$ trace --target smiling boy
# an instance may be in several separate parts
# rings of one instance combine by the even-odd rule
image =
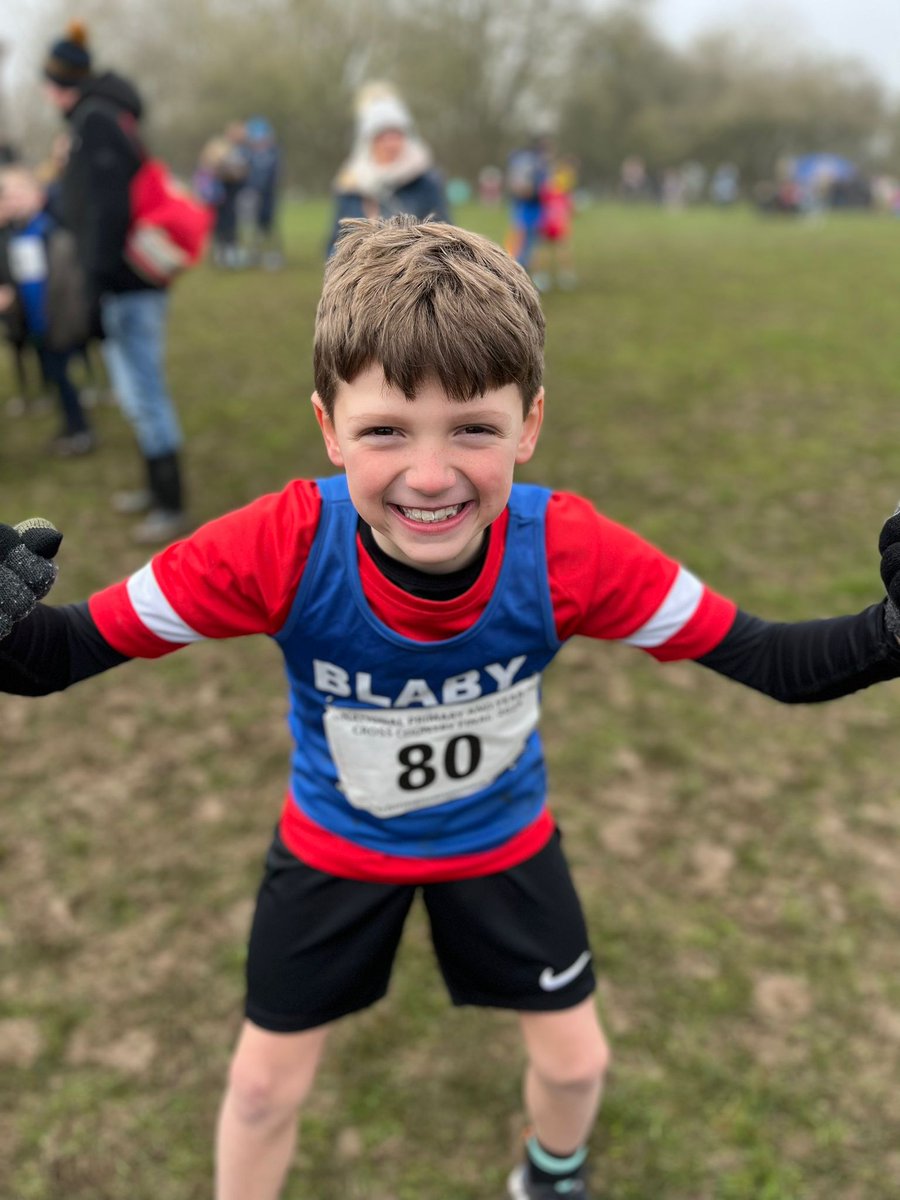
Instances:
[[[532,1131],[507,1186],[513,1200],[587,1197],[587,1148],[609,1055],[592,1000],[595,984],[585,924],[551,813],[538,731],[541,672],[574,635],[629,642],[663,661],[689,658],[786,702],[825,700],[900,674],[895,608],[883,600],[855,616],[778,626],[743,613],[673,560],[571,494],[513,482],[514,468],[532,458],[543,418],[543,315],[527,273],[487,239],[446,225],[396,218],[386,222],[350,222],[329,265],[316,320],[313,405],[336,476],[299,482],[211,523],[82,605],[29,607],[50,583],[35,553],[54,553],[36,531],[0,527],[0,586],[1,688],[33,696],[53,691],[135,657],[158,657],[205,638],[268,633],[283,651],[290,688],[294,747],[288,791],[259,892],[248,953],[246,1013],[219,1118],[216,1200],[276,1200],[294,1152],[298,1110],[312,1085],[331,1023],[384,996],[406,914],[421,889],[440,967],[453,1003],[506,1008],[517,1013],[527,1060],[523,1093]],[[894,599],[900,598],[900,517],[882,532],[883,574]]]
[[[312,399],[331,463],[346,471],[351,501],[361,520],[368,524],[378,548],[401,564],[444,575],[467,566],[480,551],[484,534],[506,507],[515,465],[527,462],[533,454],[543,417],[543,390],[538,391],[526,412],[519,389],[514,383],[493,389],[462,407],[448,404],[446,393],[435,378],[421,383],[412,404],[396,386],[388,386],[382,366],[369,366],[349,386],[340,387],[327,404],[317,392]]]

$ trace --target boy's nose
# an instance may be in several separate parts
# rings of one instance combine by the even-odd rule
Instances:
[[[455,472],[443,455],[435,451],[424,451],[414,457],[406,472],[406,482],[409,487],[425,495],[438,495],[452,487],[456,480]]]

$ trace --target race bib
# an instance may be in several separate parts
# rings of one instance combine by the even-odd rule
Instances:
[[[329,748],[338,771],[339,785],[350,805],[383,819],[438,805],[484,789],[517,761],[539,719],[539,674],[509,688],[469,702],[403,710],[359,709],[328,705],[324,715],[324,726]]]
[[[43,239],[39,236],[20,236],[12,239],[9,244],[8,255],[10,274],[14,282],[19,285],[44,281],[48,274],[47,256]]]

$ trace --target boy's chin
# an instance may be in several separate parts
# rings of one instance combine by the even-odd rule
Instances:
[[[382,547],[386,553],[416,570],[432,574],[447,574],[465,567],[477,555],[481,545],[481,534],[476,538],[462,544],[442,544],[436,543],[423,546],[403,544],[405,539],[392,540]]]

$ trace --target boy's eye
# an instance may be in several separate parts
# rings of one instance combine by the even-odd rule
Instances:
[[[385,437],[393,435],[396,431],[394,427],[386,426],[380,426],[367,429],[363,432],[367,436]]]
[[[473,435],[490,434],[494,432],[492,429],[484,425],[473,424],[462,427],[462,433]]]

